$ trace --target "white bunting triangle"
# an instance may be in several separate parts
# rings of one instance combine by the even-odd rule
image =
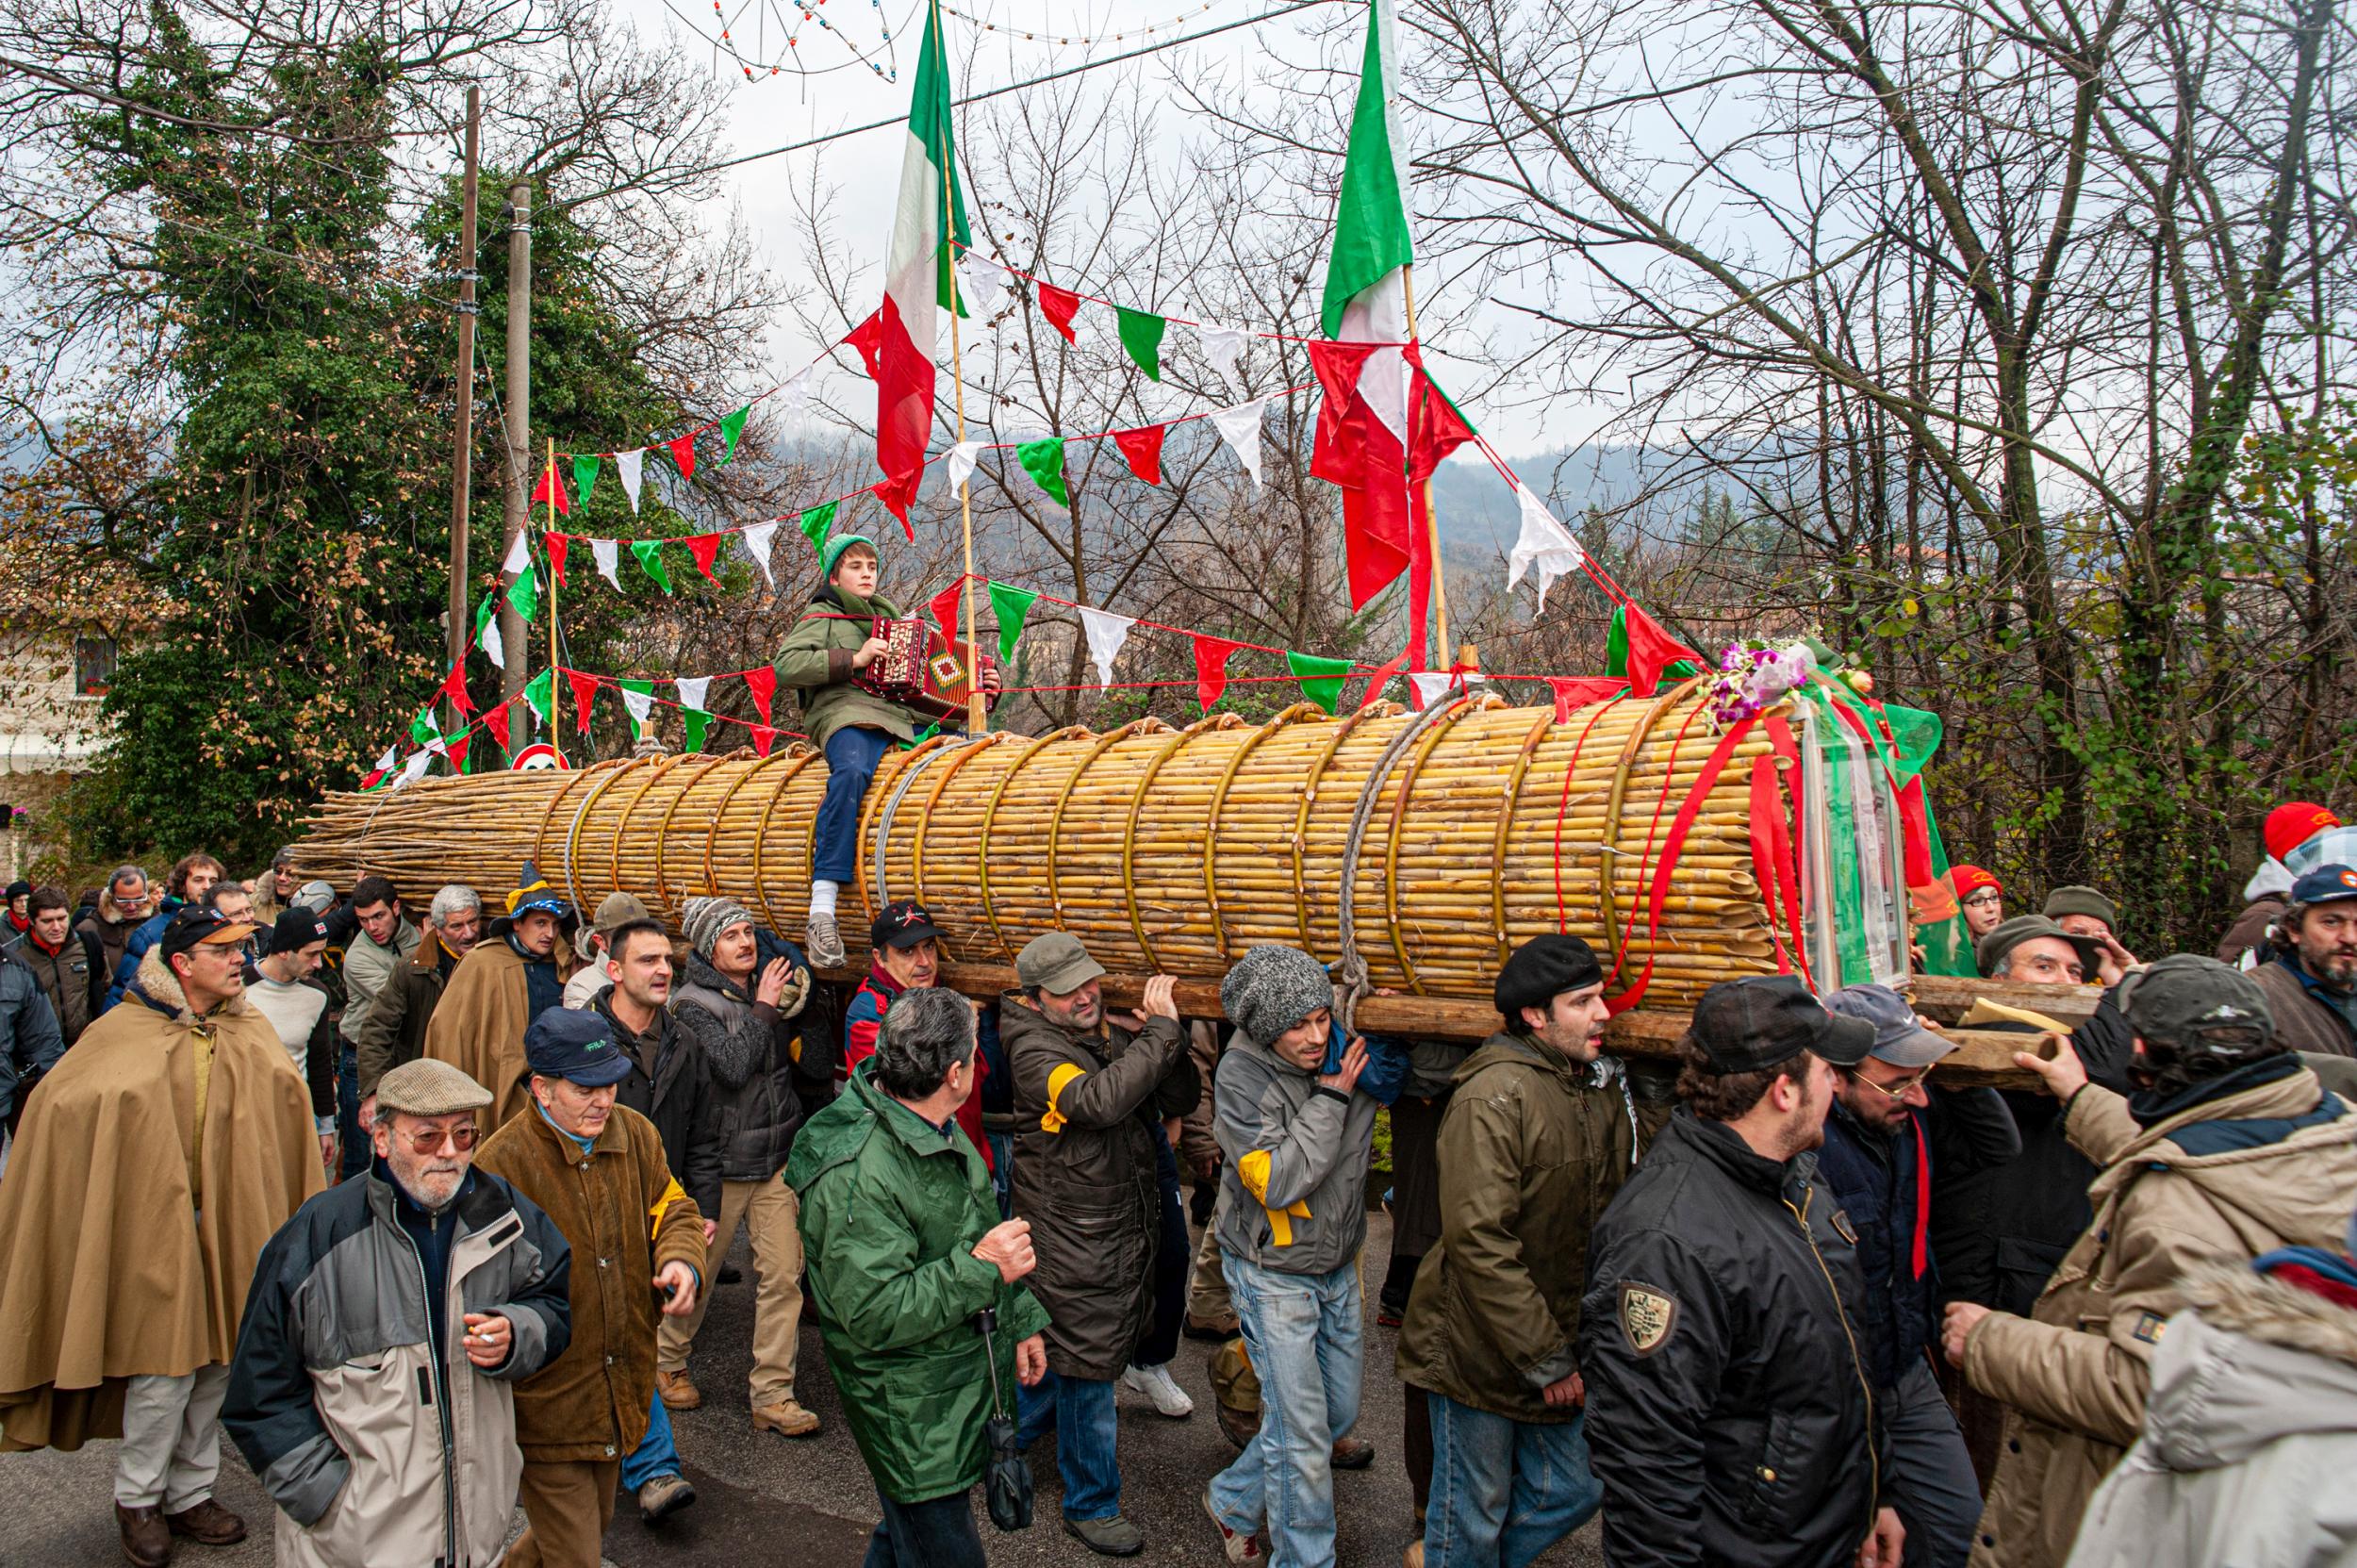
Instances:
[[[770,588],[774,591],[776,586],[770,561],[772,543],[779,522],[773,520],[743,529],[741,537],[746,550],[762,571]]]
[[[968,480],[977,468],[979,454],[985,443],[978,440],[965,440],[955,443],[946,454],[946,470],[949,492],[955,494]]]
[[[800,411],[807,398],[812,367],[806,365],[780,387],[775,394],[775,406],[771,411],[772,417],[781,421],[791,418]]]
[[[1535,568],[1538,573],[1540,607],[1543,608],[1547,591],[1558,578],[1579,569],[1585,558],[1584,550],[1526,485],[1517,482],[1516,490],[1521,518],[1520,535],[1509,555],[1508,589],[1510,593],[1525,571]]]
[[[423,776],[436,753],[427,750],[420,750],[408,759],[395,784],[397,788],[413,783]]]
[[[653,703],[652,693],[636,691],[628,686],[620,686],[619,692],[634,725],[638,731],[643,731],[650,719]]]
[[[684,707],[709,712],[706,701],[707,692],[712,677],[703,677],[675,678],[674,683],[682,703]]]
[[[496,667],[504,669],[505,664],[503,642],[500,630],[498,614],[494,613],[485,619],[477,643]]]
[[[1096,664],[1102,685],[1112,685],[1113,663],[1135,624],[1134,619],[1086,607],[1078,607],[1091,657]]]
[[[1268,400],[1262,399],[1213,411],[1208,416],[1226,441],[1235,452],[1251,476],[1256,489],[1261,485],[1261,431],[1262,413]]]
[[[618,573],[619,541],[612,538],[593,537],[588,539],[599,572],[605,577],[618,592],[622,591]]]
[[[632,510],[635,514],[639,509],[642,472],[645,454],[643,449],[614,454],[614,461]]]
[[[1478,672],[1467,671],[1420,672],[1410,674],[1409,678],[1416,695],[1416,707],[1420,710],[1454,690],[1463,689],[1481,683],[1483,678]]]
[[[1213,322],[1205,322],[1197,325],[1195,329],[1202,351],[1212,365],[1228,381],[1242,388],[1238,366],[1249,339],[1249,334],[1244,328]]]
[[[374,771],[380,776],[393,769],[399,760],[397,748],[390,747],[378,758],[374,766]]]
[[[528,570],[530,566],[530,551],[526,535],[519,531],[510,542],[501,569],[503,573],[511,577],[519,577]]]
[[[999,313],[1014,287],[1013,277],[1005,267],[993,258],[969,252],[964,255],[958,265],[958,289],[971,319],[979,323],[987,322]]]

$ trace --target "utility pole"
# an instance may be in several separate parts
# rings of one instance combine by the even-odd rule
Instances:
[[[470,596],[469,536],[470,496],[472,395],[477,306],[479,86],[469,86],[464,150],[462,224],[458,269],[456,410],[453,462],[446,646],[449,665],[454,668],[463,657],[471,634]],[[449,733],[457,733],[467,722],[464,715],[453,711]]]
[[[531,185],[520,177],[510,185],[507,194],[510,245],[506,310],[506,448],[503,561],[528,528],[532,465],[529,458],[529,362],[531,318]],[[509,700],[520,695],[530,671],[525,622],[502,595],[498,612],[506,658],[503,697]]]

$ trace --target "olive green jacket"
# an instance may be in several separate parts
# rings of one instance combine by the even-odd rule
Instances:
[[[875,617],[898,618],[899,612],[883,597],[856,601],[830,586],[819,590],[789,634],[774,661],[777,682],[800,693],[804,731],[821,751],[834,731],[852,726],[873,728],[905,743],[913,739],[918,724],[913,711],[853,684],[852,658],[871,634]]]

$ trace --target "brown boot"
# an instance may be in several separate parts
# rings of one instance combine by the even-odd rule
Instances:
[[[128,1508],[117,1503],[115,1509],[124,1558],[137,1568],[162,1568],[170,1562],[173,1550],[172,1535],[157,1507]]]
[[[655,1377],[656,1391],[664,1405],[674,1411],[699,1409],[701,1403],[701,1392],[684,1370],[670,1372],[658,1368]]]
[[[1330,1454],[1330,1463],[1334,1469],[1356,1471],[1370,1468],[1375,1457],[1375,1446],[1371,1442],[1352,1436],[1346,1436],[1333,1443]]]
[[[220,1546],[237,1543],[246,1539],[247,1527],[244,1520],[211,1498],[207,1498],[188,1509],[163,1517],[172,1535],[185,1536],[206,1545]]]
[[[790,1438],[805,1438],[816,1433],[820,1428],[819,1418],[788,1397],[770,1405],[754,1407],[751,1411],[751,1422],[756,1430],[769,1430]]]

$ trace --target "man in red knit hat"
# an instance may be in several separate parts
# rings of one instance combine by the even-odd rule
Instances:
[[[2273,809],[2262,827],[2265,857],[2244,890],[2247,905],[2221,938],[2215,954],[2222,962],[2251,967],[2268,956],[2253,952],[2265,942],[2269,927],[2283,914],[2295,877],[2284,862],[2312,838],[2343,826],[2342,818],[2326,807],[2310,801],[2291,801]]]

